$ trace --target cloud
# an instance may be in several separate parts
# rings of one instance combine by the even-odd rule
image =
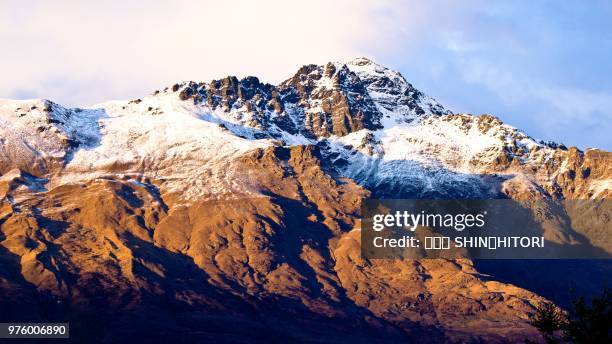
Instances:
[[[528,126],[529,130],[548,139],[555,139],[569,138],[570,142],[585,141],[584,136],[588,132],[591,139],[598,136],[602,139],[591,146],[604,146],[609,145],[607,139],[612,121],[612,97],[610,92],[587,91],[583,89],[550,85],[524,75],[516,75],[482,61],[472,60],[461,63],[460,69],[465,82],[483,85],[497,96],[497,101],[510,107],[521,109],[523,113],[514,115],[514,120]]]
[[[3,43],[3,52],[0,56],[0,94],[4,96],[23,94],[48,97],[72,104],[102,100],[108,98],[135,96],[177,81],[186,80],[208,80],[235,74],[241,76],[257,74],[265,81],[276,82],[289,77],[303,64],[348,59],[360,54],[357,41],[368,40],[375,27],[368,26],[370,15],[377,8],[368,1],[311,1],[298,3],[290,1],[160,1],[138,2],[84,2],[80,1],[26,2],[16,7],[3,3],[0,13],[0,39]],[[90,90],[85,92],[72,87],[76,85]]]

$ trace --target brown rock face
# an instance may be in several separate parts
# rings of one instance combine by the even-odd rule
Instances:
[[[124,330],[124,322],[111,318],[110,312],[133,314],[136,319],[153,306],[159,321],[164,321],[167,307],[172,307],[181,317],[195,311],[201,322],[216,318],[221,330],[241,321],[264,334],[274,333],[295,340],[340,340],[370,338],[386,341],[401,338],[427,338],[432,342],[480,337],[493,341],[523,338],[533,332],[525,321],[539,297],[525,290],[501,283],[482,280],[469,262],[440,260],[414,261],[364,261],[360,256],[357,217],[361,200],[369,195],[368,191],[349,180],[339,180],[325,172],[316,146],[298,146],[291,148],[274,147],[255,151],[243,157],[239,164],[244,174],[254,178],[265,197],[193,202],[187,205],[176,195],[164,193],[154,180],[126,178],[105,178],[35,193],[8,183],[0,184],[4,193],[0,210],[1,258],[11,275],[3,275],[1,287],[11,295],[22,295],[38,309],[68,316],[94,310],[105,320]],[[307,329],[295,332],[290,328],[297,323],[307,324]],[[218,339],[227,338],[209,328],[210,335]],[[322,336],[333,327],[337,337]],[[16,307],[9,298],[7,307]],[[48,295],[38,300],[36,294]]]
[[[575,147],[571,147],[568,151],[559,150],[558,154],[560,158],[565,160],[563,169],[556,175],[554,187],[558,187],[566,198],[579,199],[588,199],[594,196],[593,188],[589,188],[591,180],[596,180],[605,181],[610,179],[612,175],[612,154],[609,152],[593,149],[583,152],[579,150]],[[598,193],[598,198],[606,199],[612,197],[612,190],[601,187],[602,193]]]
[[[381,115],[368,95],[364,84],[356,74],[352,72],[344,65],[339,70],[331,63],[323,67],[312,65],[302,67],[294,76],[283,83],[280,87],[283,93],[293,96],[299,105],[305,109],[304,119],[307,132],[316,137],[327,137],[331,135],[343,136],[362,129],[379,129]]]

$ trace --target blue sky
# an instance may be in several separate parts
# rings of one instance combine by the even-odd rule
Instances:
[[[37,1],[0,1],[0,39],[4,48],[0,58],[0,98],[48,98],[64,104],[85,106],[110,99],[136,98],[180,80],[208,80],[234,74],[239,76],[256,75],[267,82],[276,83],[291,75],[301,65],[366,56],[390,68],[398,70],[414,85],[456,112],[490,113],[538,138],[557,141],[582,148],[593,147],[612,149],[612,6],[610,2],[550,1],[332,1],[190,1],[108,2],[100,3],[58,0],[53,2]]]
[[[407,45],[385,56],[385,63],[395,66],[416,85],[432,94],[455,111],[477,113],[493,113],[507,122],[524,130],[529,134],[543,139],[560,141],[583,148],[590,147],[612,148],[612,22],[612,3],[584,2],[561,1],[555,2],[505,2],[495,1],[482,6],[464,7],[455,12],[446,12],[443,6],[434,11],[440,14],[443,24],[432,24],[439,27],[433,30],[425,29],[415,48]]]

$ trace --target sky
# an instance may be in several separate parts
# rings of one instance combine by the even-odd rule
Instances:
[[[492,114],[538,139],[551,140],[571,146],[612,149],[612,3],[603,1],[441,1],[345,0],[274,1],[158,1],[0,1],[0,98],[46,98],[68,106],[88,106],[108,100],[138,98],[179,81],[208,81],[230,75],[242,76],[256,75],[263,81],[275,84],[293,75],[301,65],[313,63],[320,64],[365,56],[389,68],[400,71],[409,82],[456,113]]]

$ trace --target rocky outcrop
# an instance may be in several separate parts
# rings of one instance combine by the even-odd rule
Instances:
[[[285,132],[312,138],[334,136],[343,136],[364,129],[376,130],[382,128],[383,117],[391,117],[386,112],[394,112],[399,117],[398,122],[404,121],[409,122],[416,118],[430,114],[440,115],[450,113],[439,104],[416,89],[404,80],[399,73],[390,71],[366,59],[360,58],[345,64],[341,63],[329,63],[323,66],[307,65],[300,68],[295,75],[277,86],[262,83],[255,77],[249,77],[239,80],[233,76],[207,83],[199,83],[191,82],[173,85],[163,91],[177,93],[179,98],[184,101],[191,101],[214,110],[219,109],[229,113],[242,123],[254,128],[268,130],[266,134],[274,136],[274,130],[270,131],[271,126],[275,126]],[[363,72],[364,68],[370,72]]]
[[[304,126],[306,131],[316,137],[327,137],[331,135],[342,136],[363,129],[380,129],[380,119],[382,115],[370,98],[365,85],[354,72],[350,71],[346,65],[339,66],[329,63],[325,66],[308,65],[303,67],[291,78],[287,80],[280,85],[281,92],[287,96],[284,97],[304,110]]]

